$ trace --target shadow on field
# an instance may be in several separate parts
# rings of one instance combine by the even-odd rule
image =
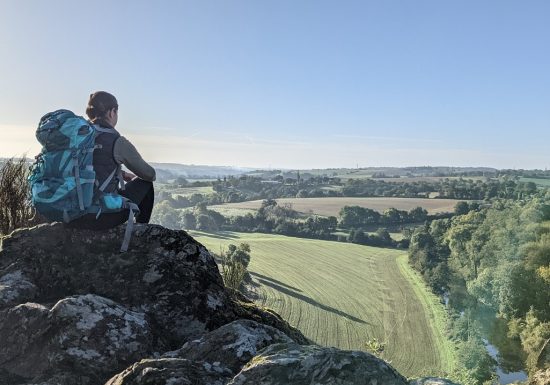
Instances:
[[[229,232],[218,232],[214,233],[203,231],[196,231],[195,229],[194,233],[195,233],[213,238],[222,239],[239,239],[240,237]]]
[[[264,275],[257,273],[253,272],[249,272],[249,274],[253,276],[258,278],[258,280],[264,280],[272,282],[273,284],[282,286],[288,289],[293,290],[298,292],[302,292],[303,291],[297,288],[286,284],[280,281]]]
[[[324,310],[346,318],[353,321],[363,324],[367,324],[369,323],[342,311],[320,303],[302,294],[300,294],[288,288],[289,286],[285,287],[273,282],[275,280],[268,281],[267,279],[257,278],[258,281],[262,284],[272,288],[290,296],[298,299]]]

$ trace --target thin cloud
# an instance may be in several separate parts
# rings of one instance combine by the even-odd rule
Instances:
[[[349,134],[334,134],[331,136],[346,139],[357,139],[369,141],[373,140],[386,141],[402,142],[425,143],[442,143],[443,141],[439,139],[418,138],[404,137],[375,136],[347,135]]]

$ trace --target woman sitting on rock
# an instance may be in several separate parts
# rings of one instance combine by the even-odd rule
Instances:
[[[90,95],[86,111],[87,116],[96,127],[99,134],[96,138],[96,145],[99,145],[93,156],[93,164],[99,186],[104,187],[104,193],[117,193],[127,198],[138,205],[140,212],[136,219],[137,223],[149,223],[154,201],[154,195],[153,182],[156,178],[155,170],[144,160],[133,145],[115,129],[118,119],[118,103],[116,98],[110,93],[103,91],[99,91]],[[68,225],[72,227],[99,230],[111,228],[123,223],[128,219],[128,208],[118,212],[97,214],[87,214],[73,221]],[[126,172],[121,169],[122,164],[133,173]],[[115,169],[121,170],[117,175],[111,176]],[[107,186],[102,186],[105,182]]]

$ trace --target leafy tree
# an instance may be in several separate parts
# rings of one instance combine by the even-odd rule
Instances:
[[[180,229],[182,223],[181,212],[178,210],[173,208],[168,201],[163,201],[155,206],[155,208],[152,214],[151,221],[153,223],[157,223],[165,227],[173,229]]]
[[[374,210],[368,208],[364,208],[359,206],[344,206],[340,211],[340,225],[344,227],[353,228],[358,228],[363,227],[367,225],[375,224],[379,223],[380,218],[380,214]]]
[[[527,367],[530,373],[534,373],[537,369],[541,369],[550,366],[550,322],[543,322],[538,319],[535,311],[532,308],[527,314],[520,335],[523,348],[528,353],[527,363]]]
[[[247,274],[247,265],[251,257],[248,254],[248,262],[245,264],[240,258],[239,260],[240,255],[236,256],[234,255],[238,247],[230,243],[229,248],[233,253],[231,255],[231,251],[227,252],[222,251],[220,254],[221,273],[225,286],[237,290],[241,290],[243,282]],[[250,252],[250,248],[248,246],[248,253]],[[246,245],[245,243],[240,245]]]
[[[427,219],[428,215],[428,211],[421,207],[417,207],[415,208],[410,210],[408,214],[409,220],[409,221],[414,222],[423,222]]]
[[[234,261],[241,263],[247,268],[250,262],[250,255],[251,249],[249,243],[240,243],[238,246],[231,244],[228,246],[227,257]]]
[[[352,243],[365,244],[368,242],[368,236],[365,232],[361,230],[358,230],[353,233],[354,234],[353,238],[351,238]],[[352,235],[350,231],[350,237]]]
[[[466,373],[466,377],[470,380],[466,383],[479,384],[480,385],[486,381],[491,381],[495,380],[496,363],[488,353],[483,341],[478,336],[471,336],[468,340],[460,343],[457,352],[457,360]]]
[[[176,178],[174,184],[180,187],[185,187],[189,185],[189,182],[184,177],[180,176]]]
[[[454,208],[454,211],[456,215],[463,215],[467,214],[470,210],[470,208],[468,202],[462,201],[458,201],[460,202],[457,202]]]
[[[392,239],[390,234],[387,229],[383,228],[379,228],[376,232],[376,236],[378,236],[382,241],[383,242],[389,244],[392,242]]]
[[[185,212],[183,215],[183,227],[186,229],[195,230],[197,225],[195,216],[190,212]]]
[[[382,218],[381,218],[383,223],[400,223],[404,222],[404,217],[403,213],[399,210],[395,208],[392,208],[394,207],[386,209],[383,213]]]
[[[212,218],[212,217],[206,214],[199,214],[196,219],[196,227],[197,229],[202,231],[213,232],[218,231],[218,227],[216,223]]]
[[[453,222],[452,226],[447,233],[448,244],[451,252],[451,261],[453,261],[455,267],[463,276],[467,280],[477,278],[480,261],[480,254],[476,253],[468,246],[468,242],[472,239],[472,236],[477,227],[483,220],[483,216],[475,212],[469,212],[468,214],[453,218]]]

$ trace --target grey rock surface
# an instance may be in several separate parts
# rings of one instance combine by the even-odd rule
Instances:
[[[216,264],[207,249],[183,231],[175,231],[154,225],[136,225],[129,251],[121,254],[119,250],[125,226],[98,232],[65,228],[62,224],[54,223],[16,231],[2,239],[0,253],[0,384],[101,384],[134,362],[180,348],[187,342],[238,319],[252,319],[279,329],[302,343],[308,342],[303,335],[271,311],[260,308],[242,296],[225,288]]]
[[[196,362],[184,359],[176,358],[162,358],[160,359],[146,359],[139,362],[126,369],[126,370],[110,379],[105,385],[199,385],[226,385],[232,376],[232,372],[226,368],[219,365],[213,365],[203,362]]]
[[[65,298],[49,309],[42,305],[34,303],[22,304],[0,312],[0,339],[3,343],[0,349],[0,365],[5,371],[22,378],[35,378],[62,373],[86,373],[91,381],[100,381],[116,370],[120,370],[144,356],[150,353],[153,341],[149,326],[144,314],[130,311],[105,298],[93,295],[85,295]]]
[[[229,384],[236,385],[282,385],[291,384],[300,385],[321,384],[346,385],[408,385],[408,381],[384,361],[368,353],[356,351],[345,351],[334,348],[328,348],[312,345],[307,346],[294,343],[272,344],[255,356]]]
[[[175,351],[169,352],[163,355],[165,357],[184,358],[197,361],[203,361],[213,364],[217,362],[228,368],[235,374],[239,372],[245,364],[251,360],[259,351],[268,346],[275,343],[289,343],[293,342],[289,337],[280,331],[272,327],[248,320],[239,320],[223,326],[205,335],[199,339],[187,342],[183,347]]]
[[[34,300],[37,290],[36,286],[28,280],[21,270],[16,270],[9,273],[7,268],[5,272],[0,278],[0,308],[2,308]]]

